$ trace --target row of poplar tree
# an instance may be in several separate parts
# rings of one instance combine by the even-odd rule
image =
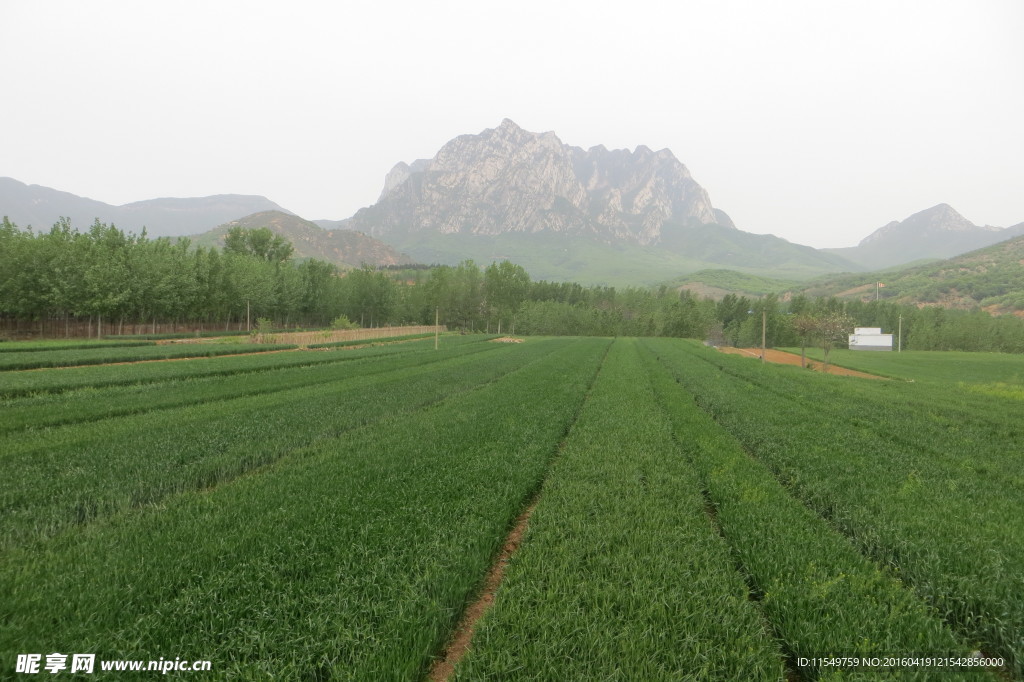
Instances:
[[[617,288],[531,280],[524,268],[506,261],[482,267],[468,260],[455,266],[387,270],[365,267],[340,272],[335,265],[314,259],[295,259],[291,244],[264,227],[253,231],[235,227],[225,237],[224,248],[196,246],[186,239],[153,238],[127,233],[97,220],[87,231],[77,231],[64,219],[44,233],[18,228],[5,218],[0,226],[0,318],[11,320],[67,319],[104,321],[107,330],[120,323],[174,323],[230,327],[265,317],[278,326],[324,327],[343,315],[358,325],[433,324],[436,318],[451,329],[557,335],[670,336],[707,339],[738,346],[760,346],[763,334],[769,347],[797,346],[815,340],[800,324],[808,319],[844,314],[851,325],[879,327],[888,332],[903,329],[902,344],[905,349],[1024,352],[1024,321],[1011,316],[993,317],[981,311],[957,311],[872,301],[868,303],[798,297],[783,301],[773,295],[758,298],[730,295],[717,302],[670,288]]]
[[[21,228],[4,219],[0,229],[0,317],[10,320],[68,319],[101,321],[109,331],[122,324],[169,323],[237,326],[241,321],[267,318],[277,326],[323,327],[342,316],[363,327],[397,324],[433,324],[436,319],[452,328],[473,331],[516,331],[555,334],[655,334],[698,337],[713,319],[713,303],[640,288],[623,290],[566,283],[534,282],[522,267],[506,261],[481,267],[469,260],[458,265],[394,271],[365,267],[344,271],[329,263],[313,259],[295,259],[291,245],[265,228],[250,230],[234,227],[226,236],[223,248],[196,246],[187,239],[150,238],[125,232],[97,220],[87,231],[77,231],[64,219],[44,233]]]

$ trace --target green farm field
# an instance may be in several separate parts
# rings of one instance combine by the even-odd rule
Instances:
[[[96,362],[90,348],[0,352],[0,367],[21,367],[16,354],[50,369],[0,370],[0,677],[14,678],[19,655],[49,653],[95,654],[98,679],[101,660],[209,660],[210,671],[179,673],[176,679],[441,680],[444,658],[458,680],[1024,680],[1024,439],[1017,358],[940,353],[894,358],[833,356],[836,363],[912,381],[879,381],[830,376],[728,355],[679,339],[528,338],[522,343],[491,343],[491,337],[453,335],[378,346],[72,367],[75,362]],[[468,652],[448,645],[484,591],[495,600],[474,627]],[[121,347],[116,356],[148,360],[151,346]],[[505,568],[497,589],[483,587],[495,562]],[[109,672],[109,679],[153,679],[155,672]],[[519,547],[507,558],[500,553],[513,530]]]
[[[970,353],[951,351],[907,351],[899,352],[853,351],[845,349],[836,349],[830,355],[830,363],[841,366],[897,379],[943,383],[949,385],[970,385],[1001,384],[1024,389],[1024,355],[1000,353]],[[820,362],[824,359],[821,350],[816,348],[807,348],[807,358]],[[799,356],[800,348],[789,348],[784,349]]]

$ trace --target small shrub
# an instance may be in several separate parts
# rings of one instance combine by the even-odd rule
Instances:
[[[332,321],[331,328],[335,330],[345,330],[356,329],[359,325],[353,322],[345,315],[340,315]]]

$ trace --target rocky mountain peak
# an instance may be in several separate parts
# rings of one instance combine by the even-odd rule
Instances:
[[[1018,229],[975,225],[945,202],[926,209],[915,213],[901,221],[892,221],[868,235],[855,247],[828,250],[870,269],[878,269],[925,258],[948,258],[990,245],[1022,233]]]
[[[978,227],[964,217],[948,204],[942,203],[915,214],[906,219],[904,223],[926,226],[936,229],[950,231],[964,231],[974,229]]]
[[[940,204],[916,213],[901,221],[892,221],[863,239],[859,246],[888,241],[896,237],[906,239],[914,238],[921,239],[936,236],[943,233],[965,233],[1000,228],[985,228],[977,226],[965,218],[947,203]]]
[[[399,163],[388,173],[379,203],[355,214],[350,226],[378,236],[423,232],[495,235],[510,232],[553,232],[587,234],[608,242],[619,241],[649,244],[658,242],[666,225],[675,230],[689,223],[713,224],[719,220],[705,191],[693,180],[685,166],[667,149],[656,152],[641,144],[634,150],[608,150],[602,145],[586,150],[566,145],[552,132],[528,132],[506,117],[499,126],[474,135],[462,135],[445,144],[432,159],[411,164]]]
[[[388,173],[385,177],[384,186],[378,201],[384,199],[388,194],[407,180],[412,173],[410,165],[404,162],[398,162]]]

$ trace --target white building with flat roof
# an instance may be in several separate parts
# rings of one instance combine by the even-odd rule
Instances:
[[[866,350],[891,351],[893,347],[893,336],[891,333],[883,334],[881,328],[855,328],[853,334],[849,336],[849,348],[852,350]]]

